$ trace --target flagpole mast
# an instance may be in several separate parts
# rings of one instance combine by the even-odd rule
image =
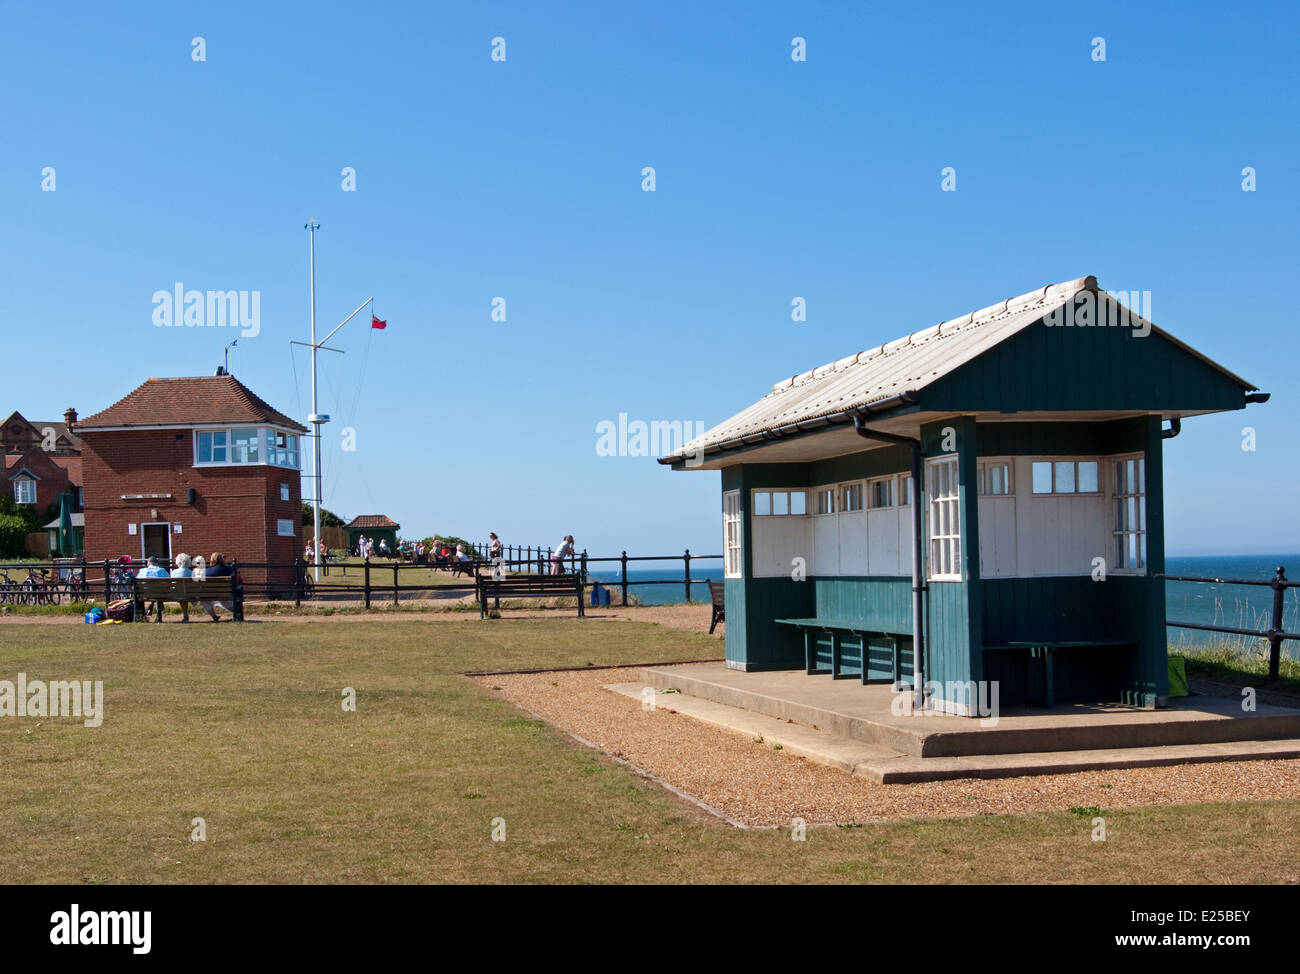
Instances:
[[[318,412],[317,387],[317,353],[320,348],[337,352],[342,350],[326,346],[326,342],[374,300],[373,295],[364,302],[318,343],[316,335],[314,233],[321,225],[313,219],[303,226],[309,231],[309,288],[311,368],[311,413],[307,419],[313,431],[310,435],[313,447],[313,479],[315,483],[313,502],[313,556],[314,578],[319,583],[321,575],[321,542],[320,505],[323,498],[323,479],[321,437],[320,427],[331,418]]]
[[[317,359],[315,289],[314,235],[320,225],[313,219],[304,226],[309,232],[309,296],[311,340],[311,414],[308,421],[312,424],[314,494],[313,499],[313,561],[315,582],[320,582],[320,508],[322,483],[320,425],[323,420],[318,413],[317,388]]]

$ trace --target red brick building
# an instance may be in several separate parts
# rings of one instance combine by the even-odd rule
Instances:
[[[62,421],[29,421],[18,412],[14,412],[0,424],[0,448],[4,455],[4,487],[17,504],[30,505],[41,515],[58,502],[60,493],[69,492],[73,495],[74,510],[80,510],[82,480],[81,467],[81,443],[73,428],[77,419],[75,410],[69,408]]]
[[[150,379],[120,401],[78,423],[84,472],[85,546],[87,560],[155,555],[167,558],[183,552],[206,556],[219,551],[244,563],[291,563],[301,551],[300,439],[306,428],[273,408],[228,374],[224,376]],[[244,572],[247,581],[256,583],[264,574]]]

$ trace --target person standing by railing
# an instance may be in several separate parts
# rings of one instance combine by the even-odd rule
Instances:
[[[564,560],[574,554],[575,548],[575,543],[572,535],[566,535],[552,555],[551,574],[556,575],[564,574]]]

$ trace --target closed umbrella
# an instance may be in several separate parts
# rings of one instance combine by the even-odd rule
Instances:
[[[60,511],[58,535],[58,550],[61,557],[73,557],[76,553],[76,546],[71,517],[72,495],[67,492],[60,494]]]

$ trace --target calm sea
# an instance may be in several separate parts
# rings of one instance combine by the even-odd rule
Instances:
[[[1167,619],[1261,630],[1270,627],[1273,589],[1267,587],[1217,583],[1169,582],[1166,589]],[[1288,567],[1288,577],[1300,580],[1300,554],[1257,555],[1166,557],[1166,574],[1265,581],[1272,578],[1278,565]],[[681,565],[672,569],[629,569],[629,592],[647,605],[680,603],[686,598]],[[722,562],[702,561],[692,564],[692,599],[703,602],[709,598],[704,578],[722,579]],[[1170,627],[1169,632],[1170,646],[1198,646],[1220,637],[1214,633]],[[1300,631],[1300,589],[1289,589],[1286,595],[1284,621],[1288,631]],[[612,586],[612,601],[618,601],[619,570],[592,570],[591,576]],[[1300,658],[1296,641],[1283,643],[1289,656]],[[674,584],[643,584],[647,582],[670,582]]]

